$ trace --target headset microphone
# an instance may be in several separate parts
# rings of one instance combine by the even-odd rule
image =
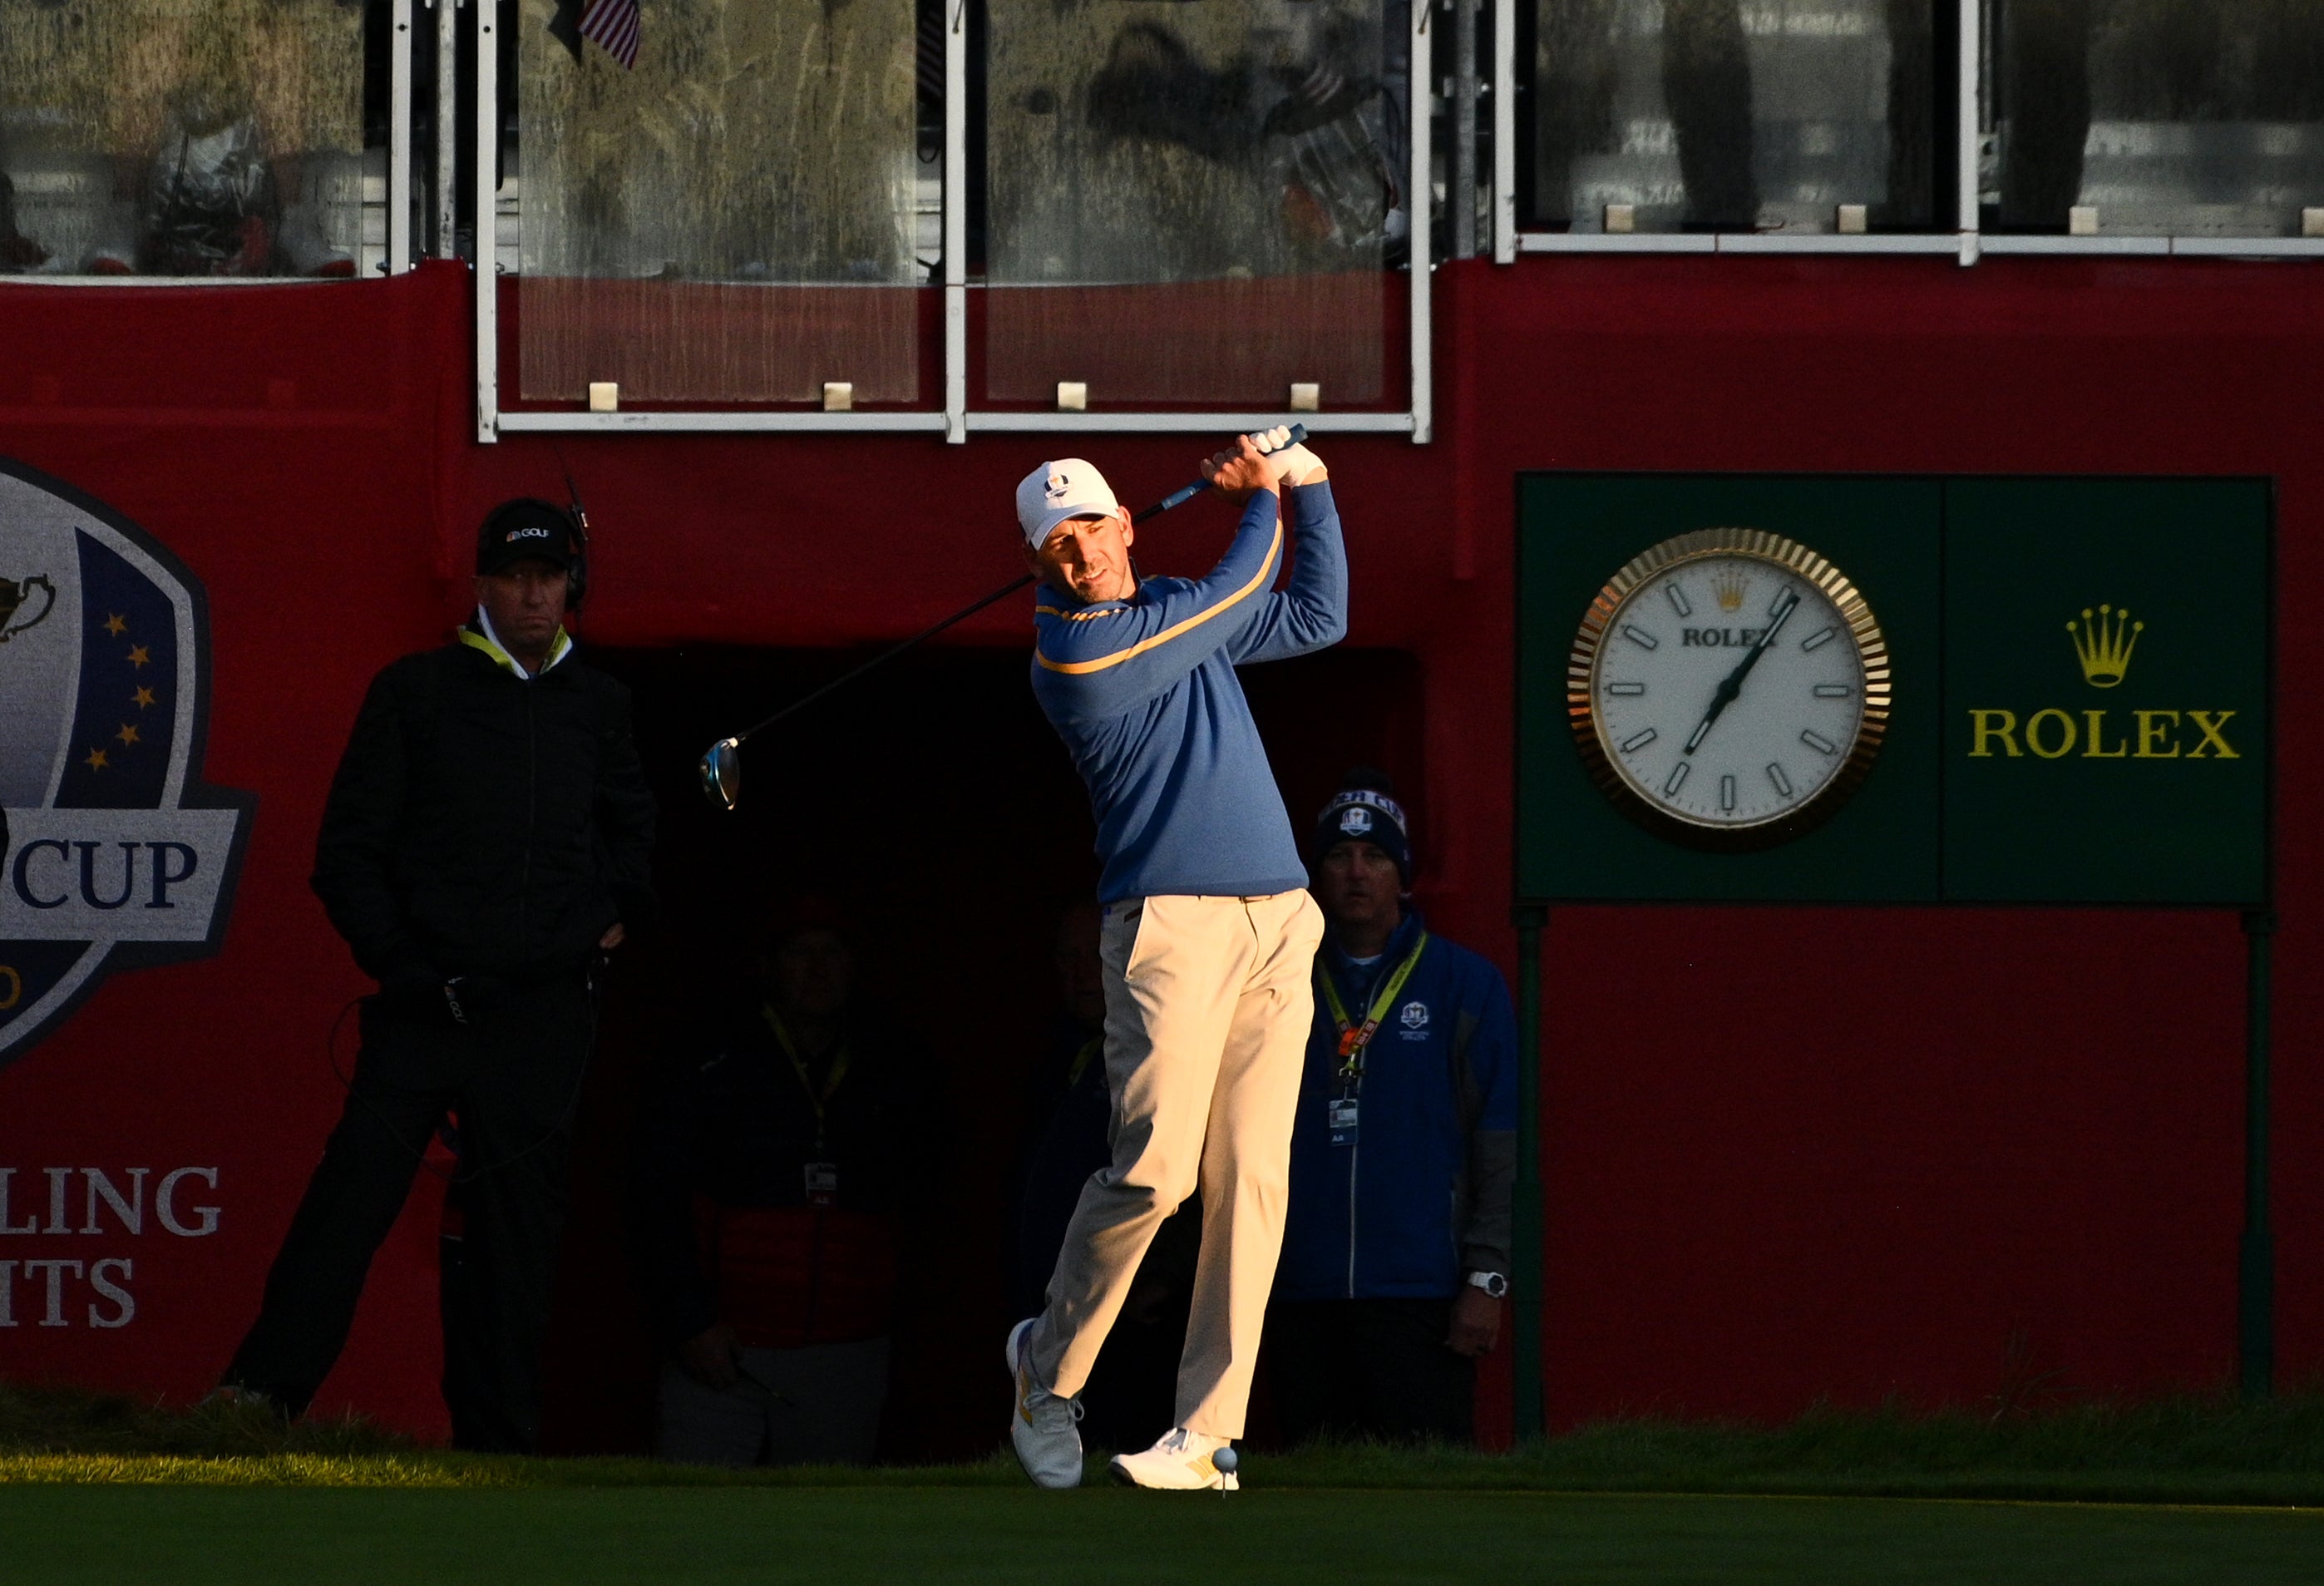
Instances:
[[[568,576],[567,608],[577,613],[585,601],[588,581],[589,524],[587,515],[575,479],[563,456],[560,445],[552,439],[552,446],[566,483],[570,503],[569,515],[574,526],[576,554]]]

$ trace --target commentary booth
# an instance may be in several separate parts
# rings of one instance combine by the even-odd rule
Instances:
[[[461,618],[476,521],[508,495],[586,498],[595,570],[581,642],[639,691],[668,918],[622,956],[586,1093],[549,1365],[549,1438],[564,1452],[643,1448],[654,1369],[623,1237],[629,1130],[641,1078],[772,898],[843,893],[864,920],[873,991],[944,1070],[958,1188],[901,1328],[888,1456],[976,1455],[997,1439],[1004,1233],[1022,1090],[1051,1011],[1055,921],[1092,873],[1079,787],[1026,691],[1027,609],[1008,600],[752,744],[745,808],[714,811],[693,781],[701,749],[1015,574],[1010,492],[1045,456],[1090,456],[1130,501],[1158,499],[1231,431],[1296,419],[1329,462],[1350,534],[1354,619],[1338,650],[1247,676],[1296,823],[1357,762],[1387,767],[1416,811],[1418,904],[1525,993],[1533,1090],[1516,1326],[1480,1381],[1488,1438],[1631,1413],[1782,1418],[1819,1402],[2015,1406],[2310,1378],[2324,1368],[2324,1023],[2318,661],[2297,603],[2324,571],[2324,84],[2316,23],[2285,5],[1870,0],[1622,5],[1594,0],[643,2],[633,65],[574,32],[557,0],[0,0],[0,1374],[190,1400],[222,1369],[339,1102],[361,979],[305,884],[327,782],[370,676]],[[318,1406],[438,1436],[439,1177],[422,1172]],[[1738,662],[1777,622],[1790,642],[1836,632],[1783,745],[1676,787],[1647,742],[1662,668]],[[1140,535],[1149,571],[1198,571],[1225,540],[1226,513],[1197,503]],[[1764,537],[1700,589],[1635,563],[1708,530]],[[1739,842],[1753,797],[1799,807]]]

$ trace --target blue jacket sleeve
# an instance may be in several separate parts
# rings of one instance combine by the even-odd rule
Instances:
[[[1295,487],[1289,493],[1293,517],[1294,569],[1286,588],[1268,595],[1231,654],[1237,664],[1263,662],[1298,656],[1336,643],[1346,632],[1349,581],[1341,523],[1328,482]]]
[[[1485,985],[1480,1020],[1471,1046],[1471,1061],[1482,1103],[1477,1127],[1486,1130],[1516,1130],[1518,1120],[1517,1091],[1518,1033],[1510,993],[1499,970],[1488,964],[1484,967]]]
[[[1509,1274],[1512,1263],[1514,1190],[1517,1174],[1517,1067],[1519,1060],[1517,1025],[1507,986],[1497,969],[1480,959],[1475,967],[1482,981],[1480,1005],[1472,1004],[1477,1021],[1469,1039],[1462,1077],[1474,1100],[1465,1110],[1473,1120],[1467,1142],[1467,1214],[1460,1237],[1462,1264],[1466,1270]]]
[[[1271,492],[1257,492],[1251,497],[1234,541],[1221,562],[1201,580],[1154,580],[1134,602],[1106,602],[1073,609],[1055,603],[1046,586],[1037,608],[1036,669],[1043,682],[1044,703],[1056,719],[1093,720],[1120,714],[1170,687],[1218,650],[1237,642],[1264,603],[1282,564],[1283,540],[1278,498]]]

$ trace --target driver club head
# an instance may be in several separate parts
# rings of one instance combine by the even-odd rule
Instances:
[[[740,738],[729,737],[714,743],[700,759],[699,772],[706,795],[715,806],[730,812],[738,807],[741,793]]]

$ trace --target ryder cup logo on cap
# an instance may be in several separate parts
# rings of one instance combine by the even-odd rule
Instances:
[[[1089,462],[1076,457],[1045,463],[1021,481],[1017,492],[1017,508],[1020,527],[1031,547],[1039,550],[1058,524],[1074,517],[1109,517],[1119,511],[1119,502],[1101,473]]]
[[[116,513],[68,486],[0,457],[0,807],[8,811],[5,862],[0,869],[0,1068],[29,1051],[113,973],[214,955],[224,936],[255,798],[202,781],[209,675],[207,607],[199,582],[164,546]]]
[[[1371,788],[1351,788],[1337,794],[1326,810],[1326,820],[1335,819],[1339,831],[1351,837],[1370,834],[1377,818],[1385,818],[1401,832],[1406,825],[1404,808],[1390,796]]]

